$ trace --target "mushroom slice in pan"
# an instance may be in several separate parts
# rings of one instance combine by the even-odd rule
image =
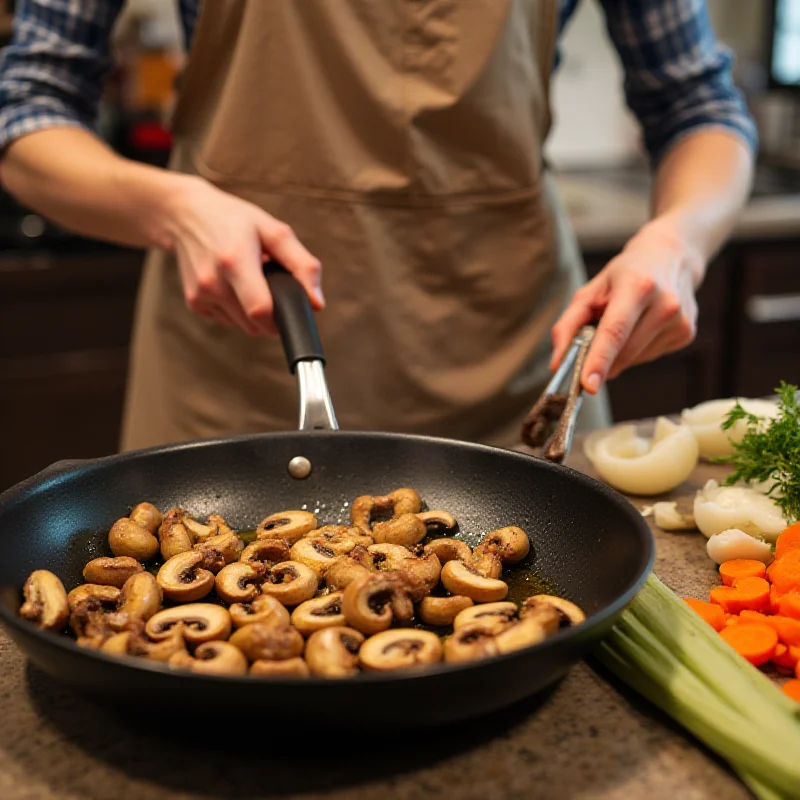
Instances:
[[[188,515],[182,508],[171,508],[164,516],[160,525],[159,531],[160,551],[163,558],[167,560],[178,554],[191,550],[195,540],[193,535],[185,525],[185,521]]]
[[[248,672],[248,662],[242,652],[234,645],[228,642],[220,641],[211,641],[200,645],[196,649],[193,656],[185,651],[174,654],[168,661],[170,667],[187,670],[198,674],[215,675],[242,675]]]
[[[540,643],[548,636],[548,631],[540,618],[531,617],[516,622],[495,636],[495,642],[499,653],[507,653]]]
[[[277,563],[290,560],[290,545],[286,540],[276,538],[256,540],[244,548],[240,556],[241,563],[260,563],[266,566],[271,566]]]
[[[132,521],[148,530],[150,533],[155,534],[162,522],[162,516],[157,507],[148,502],[143,502],[138,504],[133,508],[128,516]]]
[[[144,568],[140,562],[130,556],[114,557],[113,558],[101,557],[89,561],[84,568],[83,577],[87,583],[105,585],[121,588],[126,581],[133,575],[143,572]]]
[[[99,584],[92,584],[88,583],[77,586],[68,593],[67,598],[70,611],[74,610],[78,604],[87,599],[93,598],[101,604],[106,611],[110,612],[115,611],[122,591],[116,587]]]
[[[491,552],[480,552],[477,547],[473,554],[473,558],[469,565],[470,570],[485,578],[497,579],[501,578],[503,570],[503,562],[498,554]]]
[[[379,571],[404,571],[414,575],[426,584],[429,590],[436,586],[439,580],[441,569],[441,565],[435,553],[429,552],[422,556],[417,556],[404,546],[392,544],[381,543],[370,546],[368,550],[374,565]]]
[[[456,595],[444,597],[434,597],[430,596],[423,598],[418,607],[418,612],[421,620],[426,624],[438,627],[450,626],[462,611],[473,606],[473,601],[468,597]]]
[[[339,555],[346,555],[356,546],[367,547],[374,543],[373,537],[356,526],[330,525],[311,532],[304,537],[316,539],[323,541]]]
[[[184,639],[190,644],[195,645],[208,641],[228,639],[231,629],[231,619],[228,611],[220,606],[208,603],[194,603],[189,605],[178,606],[160,611],[147,621],[145,631],[150,638],[157,641],[168,638],[172,635],[173,628],[181,625]]]
[[[164,563],[158,571],[156,578],[165,598],[177,602],[187,603],[194,602],[208,595],[214,587],[215,581],[213,573],[202,567],[206,557],[201,551],[191,550],[187,552],[177,554]]]
[[[390,670],[407,668],[439,662],[442,658],[442,647],[439,637],[429,631],[408,628],[385,630],[369,638],[363,643],[359,651],[359,662],[363,668],[371,670]]]
[[[449,512],[442,510],[428,510],[430,511],[420,512],[416,515],[426,526],[428,533],[435,531],[448,530],[454,530],[457,526],[457,521]]]
[[[296,606],[315,595],[318,585],[318,578],[314,570],[304,564],[294,561],[287,561],[275,565],[266,572],[265,579],[261,586],[262,594],[273,596],[286,606]]]
[[[38,627],[45,630],[59,631],[63,629],[69,617],[70,608],[66,591],[62,581],[54,574],[46,570],[36,570],[30,574],[25,584],[23,591],[25,599],[19,610],[20,616],[33,623]]]
[[[288,540],[290,546],[311,531],[317,528],[317,520],[313,513],[300,510],[290,510],[268,516],[260,522],[257,528],[257,539],[264,539],[276,538]]]
[[[324,577],[327,571],[340,555],[323,540],[316,538],[302,538],[291,547],[291,561],[305,565],[312,570],[320,578]]]
[[[259,595],[260,585],[264,578],[265,569],[264,564],[235,562],[227,565],[216,575],[215,582],[216,594],[224,601],[228,603],[249,603]]]
[[[422,541],[427,534],[426,525],[414,513],[408,513],[392,518],[391,520],[375,523],[372,529],[372,536],[377,544],[387,543],[411,547]]]
[[[116,632],[109,624],[109,619],[116,605],[103,602],[96,597],[89,596],[75,603],[71,610],[69,621],[72,629],[76,636],[78,644],[83,647],[98,648]]]
[[[511,626],[517,621],[517,607],[515,603],[506,601],[496,602],[476,605],[465,609],[455,617],[453,624],[454,630],[473,624],[479,623],[493,634],[499,633]]]
[[[115,557],[130,557],[144,563],[155,557],[159,550],[159,542],[150,530],[126,517],[116,521],[110,530],[108,536],[108,543]]]
[[[183,635],[183,627],[179,625],[172,628],[164,638],[157,641],[151,641],[145,633],[145,625],[141,622],[132,622],[127,630],[116,634],[106,640],[102,647],[102,651],[112,655],[126,655],[134,657],[144,657],[154,661],[167,662],[174,654],[187,651]]]
[[[442,583],[451,594],[466,596],[479,603],[495,602],[504,599],[508,593],[508,585],[500,579],[483,577],[472,565],[467,565],[460,561],[452,560],[443,565],[441,576]]]
[[[467,543],[454,538],[442,537],[433,540],[424,546],[423,553],[431,552],[436,555],[442,565],[452,560],[460,560],[466,562],[472,561],[473,554],[471,549]]]
[[[356,498],[351,507],[351,523],[368,531],[374,512],[391,510],[395,518],[405,514],[416,514],[420,512],[422,507],[422,501],[420,496],[415,490],[408,488],[400,488],[384,496],[374,496],[364,495]]]
[[[277,599],[268,595],[261,594],[249,603],[235,603],[230,606],[229,611],[233,625],[236,629],[255,622],[279,626],[288,625],[290,621],[290,615],[288,609]]]
[[[569,627],[582,623],[586,618],[582,610],[576,605],[560,597],[548,595],[537,595],[527,598],[522,604],[519,615],[522,620],[532,614],[538,615],[542,613],[540,609],[543,605],[555,608],[559,615],[559,628]]]
[[[263,677],[307,677],[311,674],[308,666],[303,658],[297,657],[278,661],[259,660],[254,661],[250,667],[249,675]]]
[[[300,633],[291,626],[279,626],[262,623],[252,623],[237,629],[230,638],[230,642],[241,650],[250,662],[261,660],[282,660],[298,657],[303,653],[304,641]]]
[[[238,560],[244,545],[235,533],[229,531],[224,533],[217,534],[205,540],[194,545],[193,550],[202,553],[205,557],[205,565],[207,569],[217,572],[225,565],[230,564]]]
[[[445,641],[443,650],[445,662],[464,662],[482,659],[497,655],[499,652],[494,635],[490,629],[480,623],[472,623],[456,630]]]
[[[343,589],[357,578],[369,574],[374,571],[373,559],[365,547],[357,546],[347,555],[335,559],[325,571],[325,580],[328,586]]]
[[[365,639],[362,633],[349,627],[331,627],[313,633],[306,644],[305,659],[312,675],[333,678],[342,678],[351,676],[358,672],[358,653]]]
[[[291,615],[291,622],[302,635],[309,636],[316,631],[329,627],[346,626],[346,621],[342,611],[342,592],[334,592],[324,596],[313,598],[302,603],[294,609]]]
[[[108,623],[114,630],[122,630],[135,620],[145,622],[160,610],[162,599],[162,592],[154,576],[147,572],[142,572],[133,575],[126,581],[120,593],[117,605],[117,611],[109,616]]]
[[[209,535],[231,534],[236,535],[235,531],[230,527],[220,515],[216,514],[212,514],[207,519],[207,527],[213,529],[213,533]],[[196,534],[197,541],[203,541],[202,537]]]
[[[393,619],[408,620],[413,617],[413,598],[420,599],[425,593],[424,588],[418,594],[418,587],[411,584],[412,576],[402,572],[387,572],[364,575],[348,585],[343,594],[342,609],[349,626],[369,635],[385,630],[390,626]]]
[[[508,526],[488,533],[475,549],[475,555],[479,556],[485,553],[496,553],[501,559],[504,564],[513,564],[523,560],[530,553],[530,541],[525,531],[516,526]]]

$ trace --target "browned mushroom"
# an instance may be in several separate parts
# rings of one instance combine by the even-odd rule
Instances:
[[[23,590],[25,600],[19,611],[20,616],[33,623],[38,627],[45,630],[59,631],[63,629],[69,617],[70,610],[66,590],[60,579],[54,574],[46,570],[36,570],[29,575]]]
[[[456,595],[444,597],[424,597],[419,605],[418,610],[420,618],[426,624],[439,627],[443,627],[453,624],[454,620],[461,611],[473,606],[473,601],[468,597]]]
[[[113,586],[119,588],[133,575],[144,571],[142,564],[134,558],[126,556],[112,558],[102,557],[94,559],[87,563],[83,571],[83,576],[87,583]]]
[[[302,635],[309,636],[316,631],[329,627],[342,626],[346,625],[346,621],[342,611],[342,592],[334,592],[327,595],[307,600],[296,607],[291,615],[291,622]]]
[[[346,556],[339,557],[332,562],[325,571],[325,580],[328,586],[344,589],[350,583],[357,578],[370,573],[374,571],[373,558],[366,548],[357,546]]]
[[[322,540],[336,552],[340,555],[346,555],[356,546],[367,547],[374,543],[374,538],[357,526],[335,525],[329,525],[310,532],[303,538],[312,538]]]
[[[210,536],[226,534],[231,534],[236,535],[234,531],[219,514],[212,514],[207,519],[207,526],[214,531],[204,538],[210,538]],[[198,542],[205,541],[202,535],[195,534]]]
[[[100,648],[116,631],[109,626],[108,621],[114,607],[93,596],[89,596],[75,604],[71,611],[69,621],[72,629],[76,636],[78,645],[95,649]]]
[[[176,653],[170,658],[168,663],[171,668],[184,669],[198,674],[219,675],[242,675],[248,672],[248,663],[242,652],[234,645],[228,642],[220,641],[211,641],[200,645],[196,649],[193,656],[185,651]]]
[[[305,660],[312,675],[332,678],[344,678],[356,674],[358,670],[358,652],[364,641],[364,636],[357,630],[347,627],[331,627],[313,633],[306,644]]]
[[[254,661],[250,667],[249,674],[254,676],[263,677],[308,677],[310,673],[308,666],[303,658],[297,657],[278,661],[259,660]]]
[[[553,608],[558,612],[559,622],[557,627],[561,628],[573,626],[585,621],[585,614],[578,606],[563,598],[550,595],[535,595],[523,601],[519,614],[521,619],[534,615],[538,616],[542,614],[542,608]]]
[[[182,508],[171,508],[164,516],[159,529],[160,552],[163,558],[167,561],[174,556],[190,550],[195,542],[194,536],[185,525],[188,515]]]
[[[260,587],[263,594],[273,596],[286,606],[295,606],[314,596],[318,586],[318,576],[308,565],[293,561],[287,561],[275,565],[266,572],[264,581]]]
[[[284,539],[291,545],[317,527],[317,520],[314,514],[300,510],[290,510],[268,516],[257,526],[257,539],[264,539],[276,538]]]
[[[486,553],[496,553],[501,559],[504,564],[514,564],[524,559],[530,551],[530,541],[528,536],[521,528],[514,526],[508,526],[488,533],[475,549],[475,554],[477,558]]]
[[[387,521],[376,522],[372,529],[372,536],[376,543],[387,543],[405,546],[409,548],[422,541],[427,534],[426,525],[413,512],[397,516]]]
[[[349,626],[369,635],[385,630],[390,626],[393,619],[408,620],[413,617],[413,601],[421,599],[425,594],[424,585],[420,593],[419,584],[414,585],[411,576],[403,572],[385,572],[366,575],[358,578],[347,586],[343,593],[342,610]]]
[[[473,606],[465,609],[458,614],[453,621],[453,626],[455,630],[474,624],[479,623],[493,634],[497,634],[514,624],[517,619],[517,605],[512,602],[493,602]]]
[[[228,611],[220,606],[207,603],[194,603],[162,610],[148,620],[145,629],[148,636],[157,642],[171,637],[175,627],[181,627],[184,639],[191,644],[200,644],[207,641],[228,639],[231,629],[231,620]]]
[[[162,516],[159,510],[152,504],[148,502],[143,502],[138,504],[133,508],[128,516],[132,521],[148,530],[150,533],[155,534],[162,522]]]
[[[224,533],[216,534],[194,545],[192,550],[202,553],[205,558],[205,567],[213,572],[218,572],[223,566],[237,561],[244,547],[243,543],[235,533],[229,531]]]
[[[230,603],[247,603],[252,601],[258,596],[260,584],[264,580],[265,568],[263,564],[257,563],[247,563],[235,562],[226,566],[216,575],[215,584],[216,593],[224,601]]]
[[[420,512],[416,515],[426,526],[428,533],[446,530],[454,530],[457,526],[457,521],[449,512],[441,510],[428,510],[430,511]]]
[[[442,537],[433,540],[424,546],[423,553],[427,553],[431,552],[436,555],[442,565],[451,560],[460,560],[466,562],[472,561],[472,550],[466,542],[452,538]]]
[[[309,567],[319,578],[323,578],[330,567],[340,558],[339,554],[323,540],[315,538],[302,538],[291,547],[291,560]]]
[[[515,622],[505,630],[497,634],[495,640],[499,653],[506,653],[528,647],[541,642],[547,637],[548,633],[541,620],[535,617],[530,617],[523,620]]]
[[[209,594],[215,586],[215,579],[213,574],[202,567],[204,560],[204,553],[194,550],[177,554],[164,563],[159,570],[156,577],[159,585],[165,597],[176,602],[187,603],[195,602]]]
[[[238,628],[248,624],[259,622],[276,625],[288,625],[290,621],[290,615],[288,609],[277,599],[268,595],[261,594],[249,603],[235,603],[230,606],[229,611],[234,627]]]
[[[370,496],[366,495],[356,498],[351,508],[351,520],[353,524],[365,530],[369,530],[373,515],[377,512],[392,510],[394,518],[406,514],[416,514],[420,512],[422,507],[422,499],[415,490],[408,488],[400,488],[384,496]]]
[[[415,555],[404,546],[391,544],[376,544],[369,547],[368,551],[372,558],[375,568],[381,571],[403,571],[413,574],[425,583],[429,590],[436,586],[439,580],[441,569],[441,565],[437,557],[433,552],[429,552],[420,557]]]
[[[117,520],[109,531],[108,542],[114,556],[119,557],[129,557],[145,563],[155,557],[159,549],[158,539],[148,529],[126,517]]]
[[[135,620],[145,622],[160,610],[162,599],[162,592],[154,576],[146,571],[132,575],[125,583],[118,598],[117,611],[108,617],[108,625],[115,630],[122,630],[127,627]]]
[[[477,574],[487,578],[498,579],[502,576],[503,568],[503,562],[498,554],[491,552],[481,552],[476,549],[473,554],[473,558],[469,565],[470,569]]]
[[[479,603],[495,602],[504,599],[508,593],[508,585],[500,579],[483,577],[472,565],[468,565],[456,560],[451,560],[444,565],[441,572],[441,582],[450,593],[466,596]]]
[[[230,642],[241,650],[250,662],[261,660],[282,660],[298,657],[303,653],[304,641],[300,633],[291,626],[279,626],[262,623],[252,623],[237,629],[230,638]]]
[[[369,670],[391,670],[409,668],[439,662],[442,658],[442,646],[438,636],[429,631],[407,628],[382,631],[367,639],[362,645],[359,651],[359,661],[362,667]]]
[[[473,623],[454,631],[452,635],[447,638],[444,644],[444,661],[449,662],[464,662],[487,658],[499,654],[495,638],[490,629],[479,623]]]
[[[240,561],[244,563],[260,563],[266,566],[270,566],[281,562],[290,560],[290,545],[285,539],[267,539],[257,540],[246,546],[243,550],[240,556]]]
[[[73,611],[80,602],[89,598],[93,598],[100,602],[107,611],[115,611],[121,594],[121,590],[115,587],[98,584],[81,584],[68,593],[67,598],[70,611]]]
[[[103,652],[112,655],[126,655],[134,657],[145,657],[151,660],[163,662],[168,661],[174,654],[185,651],[185,642],[183,636],[183,627],[179,625],[171,628],[164,638],[158,641],[153,641],[146,635],[144,622],[132,622],[128,630],[115,634],[105,641],[101,648]]]

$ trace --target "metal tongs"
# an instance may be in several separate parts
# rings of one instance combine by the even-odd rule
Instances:
[[[576,336],[557,370],[523,422],[522,429],[522,441],[531,448],[538,449],[547,445],[543,458],[561,464],[570,450],[583,397],[580,377],[584,362],[596,330],[593,325],[585,325]],[[569,387],[566,393],[558,391],[569,375]]]

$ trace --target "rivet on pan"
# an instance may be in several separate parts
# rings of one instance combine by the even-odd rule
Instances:
[[[291,459],[288,465],[288,471],[291,476],[296,479],[305,479],[310,475],[312,468],[311,463],[306,457],[298,456]]]

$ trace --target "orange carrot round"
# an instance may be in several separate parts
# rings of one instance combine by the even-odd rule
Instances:
[[[775,652],[771,660],[777,667],[790,672],[793,674],[798,660],[798,652],[799,648],[790,647],[780,642],[776,647]]]
[[[778,641],[778,636],[774,629],[764,624],[754,623],[750,624],[740,624],[733,627],[726,627],[719,635],[739,654],[755,666],[759,666],[771,660],[775,652]]]
[[[779,605],[781,595],[773,584],[770,588],[770,604],[769,609],[771,613],[775,614],[779,613]]]
[[[780,597],[779,604],[779,609],[778,613],[783,616],[789,617],[800,620],[800,593],[794,592],[790,592]]]
[[[788,646],[800,647],[800,620],[796,620],[792,618],[779,615],[774,615],[766,618],[766,623],[775,630],[781,642]]]
[[[782,685],[782,689],[788,696],[797,701],[800,702],[800,679],[791,679]]]
[[[718,602],[728,613],[739,613],[743,610],[763,611],[769,609],[770,586],[764,578],[750,577],[737,580],[736,587],[719,587],[711,592],[711,602]],[[723,601],[715,600],[715,594]]]
[[[740,612],[739,618],[742,623],[753,623],[768,624],[769,615],[759,612],[745,609]]]
[[[704,601],[692,598],[685,598],[685,603],[717,631],[722,630],[725,626],[726,621],[724,612],[719,605]]]
[[[794,591],[800,591],[800,549],[792,549],[780,557],[775,559],[767,570],[767,575],[769,579],[775,586],[777,591],[782,594]]]
[[[784,529],[778,537],[776,542],[775,555],[776,558],[780,557],[792,550],[800,549],[800,522],[797,522]]]
[[[744,559],[734,559],[722,563],[719,568],[719,573],[724,585],[729,586],[734,586],[738,580],[745,578],[753,577],[764,578],[766,573],[766,566],[761,562],[756,560]]]

